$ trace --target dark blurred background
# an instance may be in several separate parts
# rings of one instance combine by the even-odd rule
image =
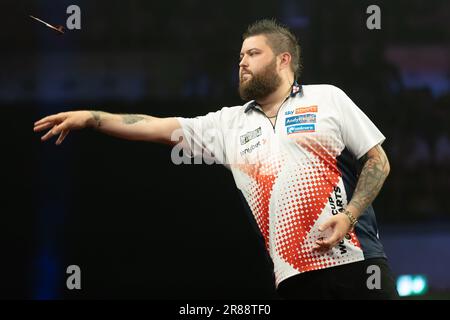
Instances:
[[[396,275],[422,275],[428,282],[428,292],[416,298],[450,298],[450,134],[448,129],[450,122],[450,2],[445,0],[347,1],[302,0],[258,1],[155,1],[7,0],[1,2],[0,37],[0,99],[2,119],[1,222],[0,299],[74,299],[113,298],[180,299],[240,298],[276,299],[270,265],[244,211],[231,174],[219,165],[173,165],[169,147],[147,143],[123,141],[88,130],[71,133],[61,146],[40,143],[40,135],[32,131],[34,121],[48,114],[69,110],[92,109],[121,113],[143,113],[158,116],[194,116],[242,103],[237,95],[238,63],[242,33],[249,24],[260,18],[276,18],[294,31],[302,47],[304,70],[301,81],[307,84],[328,83],[342,88],[382,131],[387,138],[384,147],[391,161],[392,172],[374,205],[380,228],[380,236]],[[51,23],[66,25],[66,8],[73,3],[81,8],[81,28],[59,35],[28,17],[29,13]],[[77,264],[82,270],[82,290],[66,289],[66,267]],[[377,4],[381,10],[381,30],[369,30],[366,25],[368,5]]]

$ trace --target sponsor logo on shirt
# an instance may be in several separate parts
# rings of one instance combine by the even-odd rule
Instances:
[[[332,214],[335,215],[343,211],[344,209],[344,204],[342,198],[342,191],[340,187],[338,186],[334,186],[334,192],[330,195],[329,199],[329,203],[332,210]],[[341,240],[338,244],[339,251],[342,255],[347,253],[347,249],[345,245],[345,241]],[[351,239],[351,238],[347,233],[345,237],[347,240]]]
[[[315,113],[318,112],[318,107],[317,105],[313,105],[313,106],[306,107],[302,107],[296,108],[295,113],[296,114],[310,113],[313,112]]]
[[[299,132],[314,132],[315,130],[315,124],[303,124],[299,125],[293,125],[286,128],[287,132],[287,134],[291,134]]]
[[[285,126],[294,125],[294,124],[311,123],[315,123],[316,121],[316,114],[303,114],[305,115],[300,115],[286,118],[285,122]]]
[[[299,107],[294,110],[288,110],[285,112],[285,116],[287,116],[296,114],[313,113],[317,113],[318,111],[318,106],[316,105],[312,105],[314,106],[303,107]]]
[[[246,154],[248,154],[255,150],[257,148],[261,146],[261,142],[259,140],[257,143],[250,146],[244,149],[240,152],[240,155],[243,156]]]
[[[286,116],[291,115],[295,114],[294,113],[294,110],[289,110],[285,112],[285,114]]]
[[[248,132],[243,135],[240,136],[240,144],[243,145],[256,138],[262,134],[262,132],[261,127],[258,127],[258,128],[252,131]]]

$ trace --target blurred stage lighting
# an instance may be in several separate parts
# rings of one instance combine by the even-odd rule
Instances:
[[[426,276],[422,275],[402,275],[397,278],[397,291],[401,297],[414,296],[422,295],[426,293],[428,288],[428,284]]]

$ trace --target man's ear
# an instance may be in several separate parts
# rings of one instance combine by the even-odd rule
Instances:
[[[280,69],[289,68],[292,58],[290,53],[288,52],[284,52],[280,54],[279,53]]]

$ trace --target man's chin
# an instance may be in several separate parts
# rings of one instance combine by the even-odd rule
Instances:
[[[239,87],[239,91],[241,92],[245,92],[247,91],[248,83],[240,82]]]
[[[248,84],[251,79],[249,78],[241,78],[240,80],[240,84],[241,86],[245,84]]]

